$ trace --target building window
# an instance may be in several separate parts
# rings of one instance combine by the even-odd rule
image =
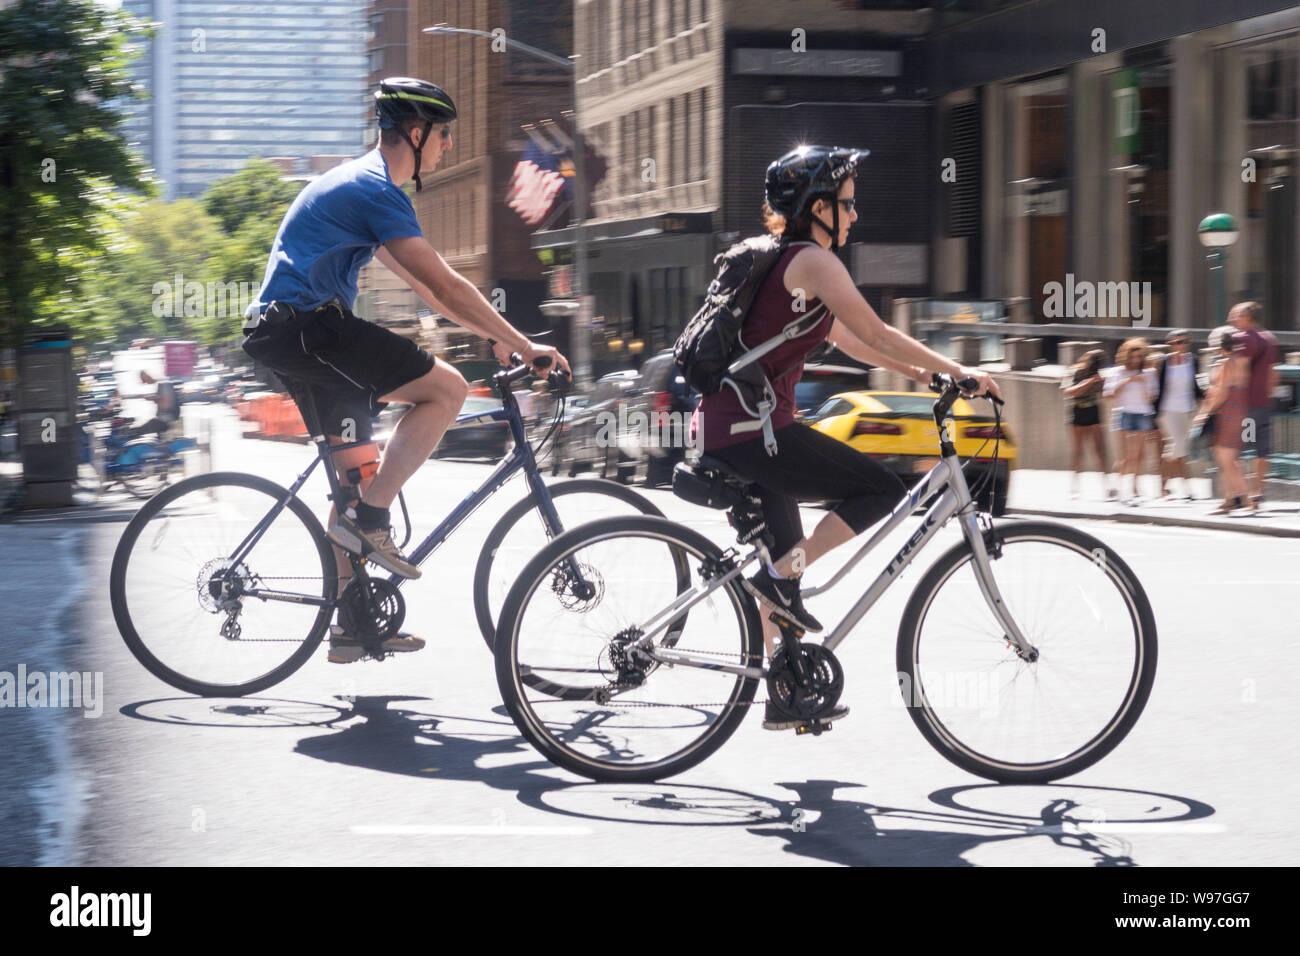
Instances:
[[[709,92],[708,88],[701,88],[700,93],[698,119],[697,168],[696,181],[702,181],[708,177],[708,110]]]

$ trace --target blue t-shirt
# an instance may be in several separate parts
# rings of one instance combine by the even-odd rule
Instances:
[[[422,235],[410,197],[390,180],[384,156],[376,149],[331,169],[306,186],[296,197],[278,229],[255,306],[259,311],[277,300],[301,310],[312,310],[337,298],[350,309],[356,297],[358,272],[372,257],[376,248],[390,239]]]

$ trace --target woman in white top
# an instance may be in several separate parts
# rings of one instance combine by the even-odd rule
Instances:
[[[1146,367],[1147,343],[1143,338],[1134,338],[1123,342],[1117,353],[1115,366],[1107,370],[1103,395],[1112,399],[1113,409],[1118,412],[1119,454],[1115,469],[1120,476],[1121,502],[1135,506],[1138,502],[1137,476],[1140,471],[1143,447],[1150,431],[1154,428],[1154,404],[1157,388],[1156,371]],[[1132,496],[1123,497],[1124,475],[1132,475]]]
[[[1203,392],[1197,380],[1198,366],[1195,355],[1190,352],[1190,336],[1185,330],[1174,330],[1167,334],[1166,341],[1172,349],[1159,366],[1157,396],[1155,404],[1157,417],[1167,435],[1162,466],[1163,491],[1167,497],[1172,497],[1172,478],[1182,478],[1185,500],[1194,500],[1185,467],[1189,447],[1189,436],[1193,417],[1203,397]]]

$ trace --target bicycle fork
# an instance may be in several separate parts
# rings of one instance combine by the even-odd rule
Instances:
[[[1017,624],[1006,605],[992,572],[991,560],[1000,555],[1000,543],[996,541],[991,521],[987,528],[981,526],[978,514],[973,508],[968,508],[959,518],[964,535],[973,552],[972,568],[979,588],[993,616],[1002,628],[1009,647],[1014,645],[1017,655],[1022,659],[1031,663],[1038,659],[1038,649],[1032,645]],[[990,555],[990,543],[993,549]]]

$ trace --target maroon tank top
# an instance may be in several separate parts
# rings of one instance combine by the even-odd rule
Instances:
[[[807,355],[828,337],[834,318],[816,298],[801,302],[785,288],[784,275],[795,255],[812,243],[802,242],[793,245],[785,252],[764,281],[751,306],[740,332],[741,345],[745,350],[756,347],[778,335],[794,320],[813,321],[812,313],[819,310],[824,317],[794,339],[784,342],[758,360],[772,386],[776,399],[771,421],[773,430],[792,424],[796,407],[794,395]],[[692,444],[706,451],[762,437],[761,421],[745,410],[734,390],[725,384],[720,392],[703,397],[692,419]]]

